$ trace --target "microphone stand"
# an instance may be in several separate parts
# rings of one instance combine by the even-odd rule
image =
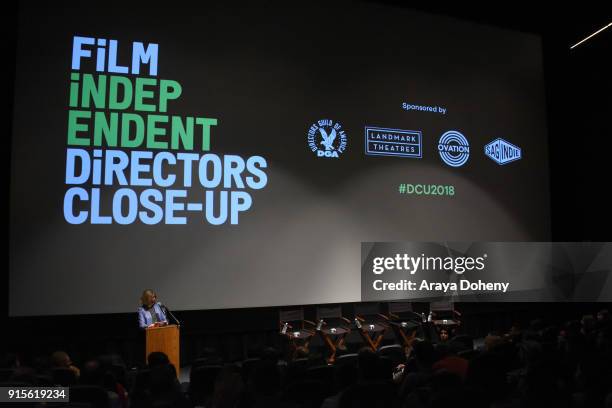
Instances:
[[[165,311],[165,312],[169,314],[177,324],[179,326],[181,326],[181,324],[179,320],[174,315],[165,305],[160,302],[161,308],[162,306]]]

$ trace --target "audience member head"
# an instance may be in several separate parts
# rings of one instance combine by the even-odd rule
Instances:
[[[590,315],[584,315],[581,320],[582,329],[582,333],[587,334],[591,332],[596,328],[596,324],[597,322],[594,316],[589,314]]]
[[[462,380],[460,376],[455,373],[445,370],[439,370],[432,376],[431,381],[433,391],[437,393],[452,390],[457,390],[462,384]]]
[[[296,348],[295,353],[295,359],[297,359],[308,358],[309,354],[309,350],[305,347],[304,346],[300,346]]]
[[[452,354],[448,354],[433,364],[432,368],[434,372],[445,371],[457,375],[462,379],[466,377],[469,364],[468,360],[457,356]]]
[[[379,356],[368,347],[364,347],[358,352],[357,364],[359,376],[360,380],[367,380],[378,379],[380,376],[379,368],[380,368]]]
[[[6,353],[5,353],[0,361],[0,368],[18,368],[20,365],[20,361],[17,354],[8,352]]]
[[[51,361],[52,367],[57,368],[67,368],[73,365],[73,364],[69,356],[66,352],[62,351],[57,351],[51,354]]]
[[[277,364],[280,357],[278,350],[272,347],[267,347],[262,351],[261,358],[262,360],[266,360],[275,363],[273,364]]]
[[[335,367],[334,376],[334,380],[336,392],[340,392],[345,389],[349,387],[357,382],[357,373],[353,364],[346,363],[344,364],[340,364]]]
[[[87,385],[102,385],[104,376],[101,366],[98,360],[90,360],[85,363],[81,372],[81,376],[80,383]]]
[[[22,383],[32,385],[37,385],[37,381],[36,372],[34,369],[27,367],[19,367],[14,370],[10,378],[10,381],[16,383]]]
[[[267,360],[259,360],[255,365],[249,374],[249,388],[257,398],[263,396],[268,397],[278,395],[280,384],[280,375],[277,364]]]
[[[418,365],[420,369],[430,369],[435,361],[436,353],[433,344],[426,340],[424,341],[415,341],[413,344],[413,354]]]
[[[442,342],[447,342],[449,339],[449,333],[447,329],[441,329],[439,335],[441,343]]]
[[[503,337],[496,333],[490,333],[485,337],[484,342],[484,347],[485,351],[491,351],[502,344],[504,340],[503,341]]]
[[[170,364],[156,366],[150,369],[150,387],[149,391],[153,401],[164,401],[169,402],[186,399],[180,388],[180,384],[179,384],[174,366]]]
[[[606,309],[601,309],[597,314],[597,321],[600,322],[608,322],[610,319],[610,315],[608,310]]]
[[[472,337],[467,335],[458,335],[449,340],[449,346],[453,353],[458,353],[464,351],[470,351],[474,349],[474,341]]]
[[[497,400],[505,397],[507,393],[507,382],[506,375],[508,368],[503,356],[499,353],[495,352],[487,352],[473,358],[470,362],[467,373],[466,381],[469,386],[484,395],[489,404]]]
[[[162,366],[170,364],[169,358],[168,357],[165,353],[161,352],[153,352],[148,355],[147,360],[148,367],[150,368]]]
[[[237,406],[245,387],[240,372],[233,366],[225,366],[219,373],[215,381],[212,405],[217,408],[232,408]]]

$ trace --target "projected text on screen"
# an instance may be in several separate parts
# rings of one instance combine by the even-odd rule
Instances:
[[[136,42],[132,43],[132,56],[130,65],[121,65],[118,58],[119,41],[75,36],[73,42],[68,111],[65,185],[69,186],[65,193],[63,207],[64,219],[71,224],[131,224],[139,221],[144,224],[187,224],[189,213],[199,214],[199,218],[212,225],[238,224],[240,214],[249,210],[254,202],[248,190],[263,189],[267,183],[267,160],[261,156],[218,155],[210,152],[215,128],[219,122],[217,118],[171,115],[169,107],[180,100],[183,89],[177,80],[158,79],[159,44]],[[96,72],[83,72],[83,62],[93,63]],[[203,193],[203,199],[189,196],[192,189]],[[143,66],[148,66],[148,76],[144,75]]]

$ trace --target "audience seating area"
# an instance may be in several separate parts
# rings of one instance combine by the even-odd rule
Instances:
[[[504,408],[527,407],[612,408],[612,324],[607,312],[603,311],[596,316],[587,316],[580,320],[569,321],[558,328],[536,319],[527,328],[511,327],[507,333],[491,333],[475,348],[473,338],[465,335],[457,335],[447,341],[434,344],[426,340],[417,340],[407,356],[400,345],[383,346],[377,352],[365,347],[357,353],[340,353],[333,365],[327,364],[325,356],[312,352],[288,362],[275,348],[262,349],[257,357],[237,362],[225,362],[220,355],[211,352],[194,360],[190,366],[182,368],[189,371],[188,381],[181,382],[176,369],[163,353],[151,353],[145,367],[134,369],[127,368],[119,355],[103,355],[91,361],[72,362],[66,353],[58,352],[43,358],[7,353],[0,369],[0,386],[59,385],[70,387],[71,403],[51,406],[103,408],[176,407],[294,407],[298,408],[393,407],[435,408],[440,407]],[[34,362],[28,367],[23,361]]]

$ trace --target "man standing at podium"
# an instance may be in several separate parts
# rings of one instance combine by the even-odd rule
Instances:
[[[141,297],[141,301],[142,305],[138,308],[138,316],[139,326],[142,330],[151,327],[163,326],[168,324],[164,310],[157,301],[156,293],[150,289],[145,289]]]

